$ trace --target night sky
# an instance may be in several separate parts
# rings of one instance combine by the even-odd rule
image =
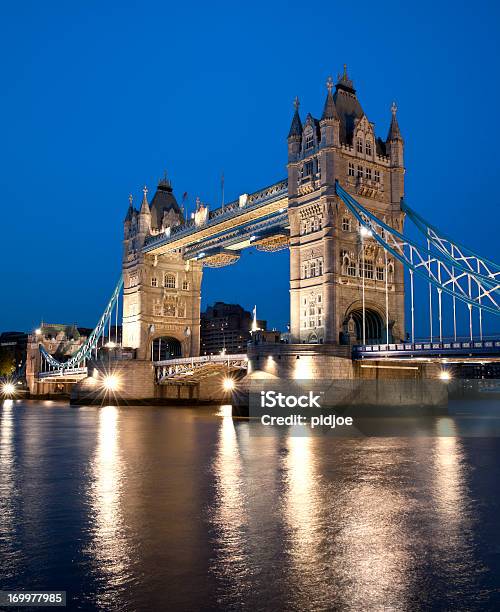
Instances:
[[[237,2],[22,2],[2,3],[0,11],[1,93],[0,170],[3,283],[0,329],[30,330],[43,320],[93,326],[106,303],[121,270],[123,220],[131,191],[138,206],[144,184],[149,185],[151,198],[158,179],[167,171],[179,201],[187,190],[191,209],[197,196],[212,206],[220,204],[220,174],[225,172],[226,202],[286,177],[286,140],[296,95],[300,96],[302,117],[321,114],[329,73],[335,77],[346,62],[363,108],[383,139],[387,135],[392,100],[397,101],[399,123],[406,142],[406,199],[411,206],[484,256],[500,262],[498,174],[500,155],[500,124],[495,116],[500,89],[499,67],[500,9],[495,2],[358,2],[353,3]],[[258,304],[258,316],[283,329],[289,319],[288,253],[266,254],[247,249],[238,265],[218,270],[206,270],[203,283],[203,306],[217,300],[240,303],[249,309]],[[500,331],[500,322],[493,321],[487,329]]]

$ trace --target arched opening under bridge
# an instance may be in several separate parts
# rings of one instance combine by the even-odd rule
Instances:
[[[365,308],[365,344],[381,344],[383,341],[383,333],[385,328],[380,314],[376,311],[370,308]],[[354,329],[357,343],[359,344],[363,343],[363,308],[357,308],[350,311],[347,316],[347,322],[352,318],[354,325]]]
[[[152,361],[162,361],[182,357],[182,352],[181,343],[175,338],[168,336],[162,336],[154,339],[151,346],[151,357]]]

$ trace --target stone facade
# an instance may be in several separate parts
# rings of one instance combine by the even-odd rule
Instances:
[[[374,127],[361,108],[352,83],[345,70],[339,78],[334,93],[331,79],[327,82],[328,93],[320,121],[308,113],[304,125],[300,119],[298,99],[288,139],[288,184],[290,239],[291,339],[297,343],[345,343],[361,341],[361,318],[363,277],[365,288],[365,334],[367,342],[386,341],[386,277],[388,302],[389,340],[398,340],[404,337],[404,267],[391,256],[386,257],[383,249],[370,236],[363,236],[357,223],[334,192],[336,181],[363,205],[389,225],[401,231],[403,227],[403,215],[400,205],[404,192],[404,145],[396,118],[396,109],[393,104],[391,125],[386,141],[376,137]]]
[[[184,260],[180,251],[156,255],[143,254],[142,248],[147,237],[170,230],[183,222],[183,214],[174,197],[170,182],[165,179],[158,184],[157,192],[149,205],[146,187],[140,210],[133,209],[131,200],[124,227],[123,277],[124,281],[123,316],[123,346],[136,349],[137,359],[151,359],[154,342],[161,338],[165,347],[167,343],[179,346],[178,356],[198,356],[200,348],[200,298],[202,274],[202,265],[196,262]]]
[[[72,383],[39,381],[37,373],[44,370],[39,346],[43,345],[46,351],[57,359],[63,361],[75,353],[83,345],[87,338],[87,334],[92,330],[84,330],[83,334],[75,325],[57,324],[42,324],[36,331],[28,335],[26,361],[26,380],[31,395],[47,395],[59,393],[68,393]]]

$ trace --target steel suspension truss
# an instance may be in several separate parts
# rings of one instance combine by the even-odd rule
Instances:
[[[465,303],[469,307],[470,328],[472,337],[472,308],[479,309],[480,331],[482,337],[482,313],[486,312],[500,316],[500,266],[475,254],[469,249],[453,241],[405,205],[403,209],[426,238],[427,246],[423,246],[387,224],[364,207],[336,182],[336,193],[360,225],[370,232],[372,237],[389,253],[409,270],[410,276],[411,303],[413,320],[413,310],[414,274],[423,278],[429,283],[430,306],[432,312],[432,288],[437,289],[439,313],[440,337],[442,337],[442,294],[445,293],[453,297],[455,337],[456,329],[455,304],[456,300]],[[412,328],[412,341],[415,334]]]
[[[119,280],[107,305],[96,326],[88,337],[84,344],[74,353],[70,357],[67,361],[61,362],[54,358],[45,348],[42,344],[38,345],[42,357],[48,365],[63,374],[67,371],[71,370],[80,369],[86,365],[86,361],[92,356],[92,351],[97,352],[98,343],[100,338],[106,336],[106,328],[108,328],[109,337],[111,338],[111,330],[113,310],[115,310],[115,338],[117,328],[119,299],[123,284],[123,278],[121,275]]]

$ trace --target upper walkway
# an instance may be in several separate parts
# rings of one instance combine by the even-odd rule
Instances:
[[[189,251],[189,258],[197,257],[203,250],[215,246],[223,246],[232,250],[239,250],[253,243],[249,234],[271,229],[280,229],[286,226],[288,222],[286,211],[288,207],[288,180],[282,180],[270,186],[248,195],[244,194],[237,200],[211,211],[207,211],[206,216],[199,215],[182,225],[178,225],[164,232],[149,237],[143,248],[143,252],[153,254],[159,254],[182,248]],[[263,226],[252,226],[260,222]]]

